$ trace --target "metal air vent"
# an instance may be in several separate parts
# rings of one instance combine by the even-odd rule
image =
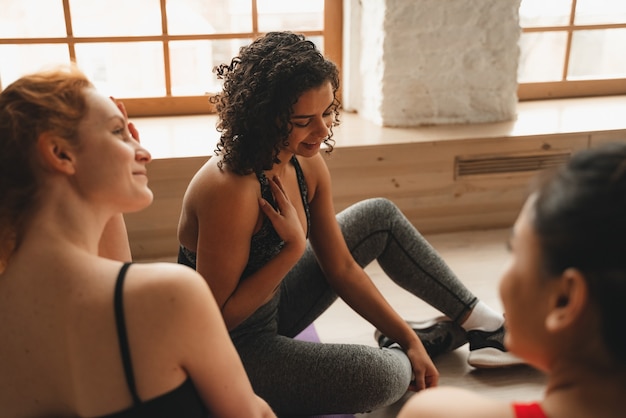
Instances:
[[[455,178],[474,176],[521,173],[537,171],[561,165],[568,161],[572,152],[561,152],[555,153],[518,154],[500,155],[464,156],[457,156],[455,160]]]

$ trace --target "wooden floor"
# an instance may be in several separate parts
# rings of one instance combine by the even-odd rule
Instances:
[[[502,309],[498,293],[498,281],[509,257],[505,245],[509,233],[508,229],[464,232],[430,235],[426,237],[470,290],[489,305],[498,310]],[[545,382],[543,373],[526,366],[494,370],[477,370],[467,365],[468,346],[466,345],[450,353],[436,359],[435,363],[440,372],[440,385],[449,385],[467,388],[495,398],[509,400],[531,400],[541,398]],[[373,336],[374,327],[348,308],[340,299],[316,321],[315,325],[322,342],[337,342],[358,343],[376,346]],[[373,263],[365,269],[384,295],[404,318],[414,320],[426,319],[440,314],[439,312],[394,284],[384,273],[377,264]],[[358,418],[386,418],[395,417],[400,407],[411,394],[409,392],[405,397],[392,406],[366,414],[358,414]]]

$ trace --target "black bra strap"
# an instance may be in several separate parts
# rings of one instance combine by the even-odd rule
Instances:
[[[115,287],[114,300],[114,307],[120,350],[125,374],[128,387],[132,397],[134,406],[135,405],[142,403],[137,394],[130,356],[130,352],[125,324],[123,304],[123,284],[126,273],[131,263],[124,263],[119,272]]]
[[[311,221],[310,210],[308,200],[308,189],[304,175],[301,167],[295,155],[294,155],[291,160],[296,172],[297,179],[300,191],[302,201],[306,216],[307,222],[306,236],[308,239],[311,225]]]

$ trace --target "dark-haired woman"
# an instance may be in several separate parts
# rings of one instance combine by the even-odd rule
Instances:
[[[564,167],[544,178],[527,200],[514,226],[510,241],[511,261],[501,280],[500,293],[506,315],[506,345],[511,351],[548,375],[544,399],[536,402],[514,402],[496,401],[462,389],[443,387],[425,391],[410,398],[398,417],[404,418],[437,417],[526,418],[584,418],[591,417],[616,418],[624,416],[624,396],[626,392],[626,335],[623,330],[626,313],[624,302],[626,294],[626,141],[580,151]]]

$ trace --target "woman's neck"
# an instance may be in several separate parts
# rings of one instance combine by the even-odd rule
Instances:
[[[626,372],[624,367],[611,367],[607,365],[591,364],[580,359],[582,361],[570,362],[563,362],[552,369],[548,377],[545,399],[543,403],[549,416],[559,417],[564,416],[572,417],[585,416],[600,416],[604,417],[619,416],[623,413],[624,394],[626,393]]]
[[[280,163],[274,164],[272,168],[264,173],[269,177],[277,176],[281,178],[285,176],[288,171],[291,164],[291,160],[294,155],[293,153],[282,151],[278,156]]]
[[[73,247],[94,254],[98,254],[98,245],[107,221],[110,217],[104,214],[102,210],[88,206],[78,196],[67,196],[54,199],[48,198],[44,199],[45,203],[38,208],[32,215],[24,231],[22,243],[36,247],[42,244],[50,248],[52,242],[56,248],[64,248]]]

